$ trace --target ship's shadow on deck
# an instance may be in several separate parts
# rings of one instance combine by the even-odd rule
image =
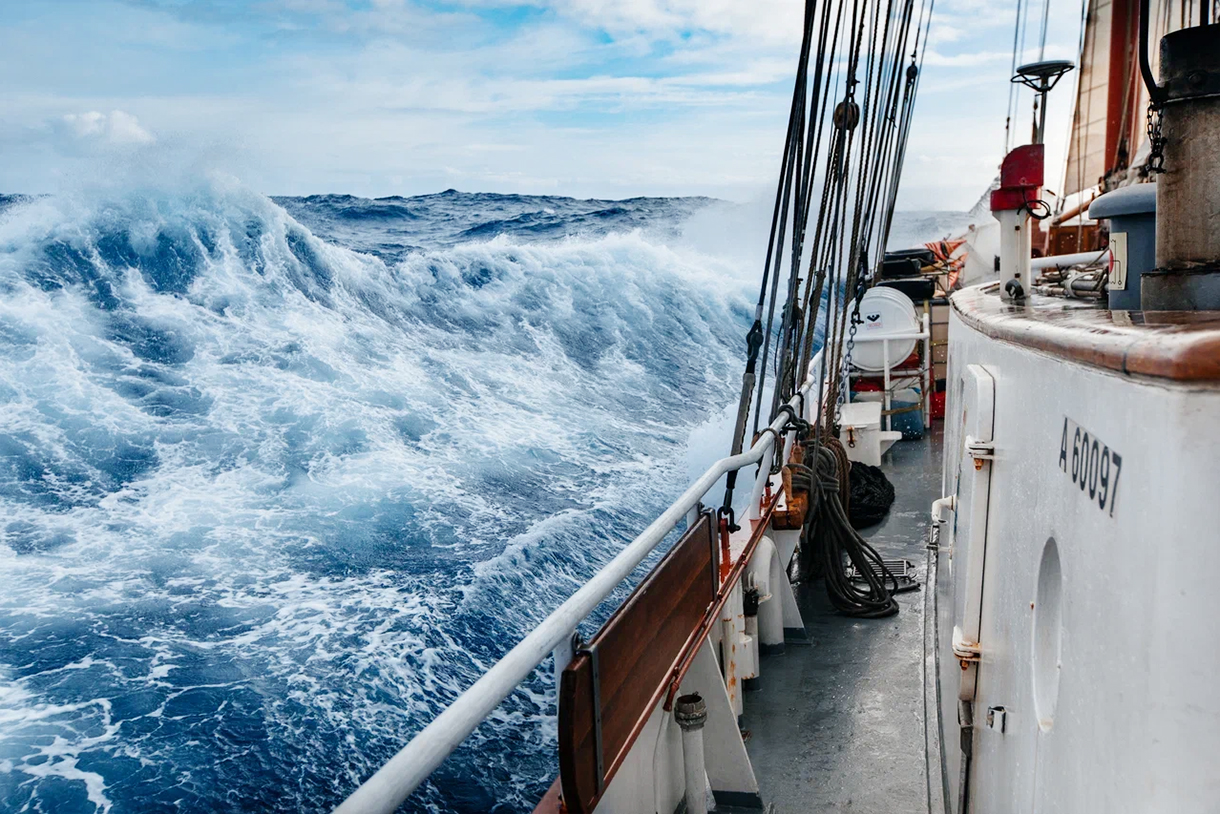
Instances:
[[[885,620],[852,619],[832,610],[820,580],[798,588],[797,596],[812,646],[788,646],[784,654],[762,657],[760,690],[746,695],[742,727],[750,733],[747,745],[763,798],[779,814],[802,812],[868,812],[872,814],[903,814],[928,811],[925,752],[923,658],[924,590],[899,594],[900,614]],[[917,564],[920,585],[926,585],[925,547],[931,501],[940,497],[941,437],[938,426],[924,440],[899,442],[882,464],[895,489],[896,500],[885,522],[861,532],[886,559],[903,557]]]

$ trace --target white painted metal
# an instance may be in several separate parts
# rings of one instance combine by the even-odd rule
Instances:
[[[969,811],[973,814],[1008,812],[1214,812],[1220,797],[1220,695],[1215,690],[1220,668],[1220,595],[1214,584],[1220,561],[1220,388],[1134,378],[1057,358],[1019,345],[995,340],[963,324],[954,313],[950,326],[951,390],[946,426],[946,493],[957,495],[952,557],[940,553],[937,590],[941,630],[953,608],[945,593],[966,576],[960,562],[970,495],[967,474],[973,462],[964,441],[973,408],[955,387],[963,360],[985,366],[995,377],[993,457],[980,459],[991,472],[978,637],[980,660],[977,675]],[[1068,437],[1066,468],[1059,465],[1064,427],[1077,427],[1121,459],[1114,502],[1100,506],[1100,489],[1081,488],[1071,477],[1072,436]],[[942,750],[950,786],[959,756],[955,708],[942,706]],[[952,701],[961,670],[941,636],[941,698]],[[986,725],[986,711],[1003,707],[1003,729]]]
[[[638,737],[636,747],[630,750],[614,779],[607,786],[598,807],[607,812],[674,812],[684,797],[683,748],[680,729],[672,714],[663,709],[664,699],[658,702]]]
[[[784,566],[780,559],[778,549],[770,537],[764,536],[759,543],[747,569],[749,583],[759,590],[759,605],[757,619],[759,643],[764,646],[778,646],[784,644],[784,617],[780,587],[788,581]]]
[[[908,296],[897,290],[886,286],[874,286],[861,297],[859,304],[860,321],[855,338],[857,345],[852,352],[852,364],[864,371],[879,373],[890,368],[890,357],[899,362],[914,352],[920,325],[914,305]],[[874,348],[871,344],[883,339],[881,348]]]
[[[918,320],[920,330],[916,332],[869,336],[862,332],[857,334],[855,344],[880,343],[882,347],[882,372],[883,384],[882,399],[883,409],[887,411],[891,409],[890,395],[894,385],[890,362],[890,343],[911,340],[923,342],[923,366],[913,375],[900,375],[897,380],[918,380],[922,392],[924,428],[931,427],[931,397],[934,363],[931,352],[931,327],[929,314],[925,313]],[[853,378],[864,376],[877,375],[868,371],[851,371],[848,375]],[[885,432],[892,428],[888,413],[885,417]],[[897,361],[905,360],[912,352],[908,349]],[[872,465],[880,465],[869,461],[863,461]],[[855,358],[855,352],[853,348],[853,363]]]
[[[722,656],[724,660],[721,672],[735,716],[740,716],[744,712],[742,679],[752,677],[753,661],[752,643],[746,635],[741,583],[739,579],[731,588],[727,599],[721,609],[722,636],[721,641]]]
[[[1102,266],[1108,264],[1110,253],[1109,249],[1099,251],[1031,258],[1030,263],[1031,271],[1036,271],[1054,268],[1062,269],[1077,265]]]
[[[771,589],[773,594],[778,592],[782,610],[782,621],[786,636],[790,630],[803,640],[805,633],[803,622],[797,603],[794,589],[791,583],[786,577],[787,564],[791,562],[799,542],[801,532],[797,530],[781,530],[771,529],[770,538],[774,541],[777,551],[777,559],[784,569],[785,577],[779,580],[778,586],[772,581]]]
[[[691,813],[704,814],[708,811],[707,798],[708,779],[706,775],[703,736],[703,727],[682,730],[682,742],[686,811]]]
[[[1028,214],[1024,209],[1000,211],[997,216],[1000,226],[1000,280],[1002,284],[1014,279],[1018,280],[1026,294],[1032,291],[1031,250],[1031,234]]]
[[[874,401],[858,401],[843,404],[840,409],[840,425],[839,440],[844,444],[849,460],[856,461],[873,466],[880,466],[882,455],[902,436],[901,432],[880,430],[882,403]]]
[[[714,653],[714,644],[709,638],[700,649],[681,686],[681,694],[699,693],[707,704],[708,718],[704,730],[705,768],[714,794],[724,792],[740,795],[758,795],[759,788],[738,724],[738,713],[734,708]],[[610,808],[611,812],[633,810]],[[620,781],[616,775],[615,783]]]
[[[961,389],[963,446],[958,462],[958,498],[955,502],[957,516],[950,560],[954,574],[954,610],[952,647],[961,664],[958,698],[963,701],[973,701],[976,678],[983,585],[986,557],[986,538],[991,476],[991,461],[977,453],[991,443],[994,427],[995,380],[981,365],[967,365],[958,383]]]
[[[497,706],[551,654],[570,657],[570,653],[562,648],[585,617],[604,600],[697,504],[725,473],[763,462],[752,492],[751,505],[756,507],[769,474],[769,462],[777,434],[783,430],[789,416],[782,414],[770,426],[773,432],[764,432],[747,452],[718,460],[649,526],[604,567],[554,611],[386,763],[335,810],[336,814],[391,814]],[[818,383],[822,370],[820,353],[810,362],[809,375],[790,404],[798,410]],[[740,696],[739,682],[729,673],[725,678]],[[736,611],[741,613],[740,584],[736,585]],[[721,689],[731,707],[734,703],[721,683]],[[711,708],[713,702],[702,691]]]
[[[959,410],[946,420],[944,455],[950,501],[943,498],[934,504],[934,511],[953,510],[953,520],[947,536],[941,532],[938,563],[945,580],[937,583],[940,662],[940,716],[945,766],[945,799],[954,805],[959,798],[963,755],[959,743],[959,701],[973,701],[977,665],[974,647],[978,637],[979,601],[970,591],[981,592],[991,468],[987,463],[978,469],[969,451],[970,438],[990,438],[993,426],[994,380],[984,367],[969,364],[959,371],[952,355],[949,373],[949,399]]]

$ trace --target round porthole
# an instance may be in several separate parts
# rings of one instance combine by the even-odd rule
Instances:
[[[1060,679],[1062,632],[1062,574],[1057,545],[1053,538],[1049,538],[1044,547],[1039,567],[1034,608],[1032,654],[1035,710],[1041,731],[1049,731],[1053,725]]]

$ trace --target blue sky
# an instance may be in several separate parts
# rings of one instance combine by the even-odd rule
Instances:
[[[792,0],[252,0],[3,0],[0,4],[0,105],[0,192],[43,192],[130,164],[174,165],[181,172],[220,170],[267,194],[349,193],[365,195],[416,194],[447,189],[600,196],[703,194],[744,200],[762,196],[775,177],[799,40],[800,1]],[[995,173],[1002,147],[1015,9],[1014,0],[938,0],[899,206],[908,209],[964,209],[972,205]],[[1079,0],[1052,0],[1046,58],[1076,58],[1080,16]],[[1073,93],[1067,82],[1051,107],[1048,178],[1059,173]],[[1024,57],[1037,58],[1036,20]],[[1029,104],[1022,102],[1020,132],[1028,132]]]

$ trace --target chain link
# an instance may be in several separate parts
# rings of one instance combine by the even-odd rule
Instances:
[[[837,396],[836,407],[834,422],[836,426],[841,424],[841,410],[847,399],[847,394],[850,389],[850,374],[852,354],[854,347],[854,341],[860,321],[860,305],[862,295],[856,298],[854,308],[849,320],[850,324],[842,368],[844,379],[840,384],[839,392]]]
[[[1164,172],[1164,152],[1165,140],[1162,134],[1162,118],[1160,109],[1150,101],[1147,112],[1147,130],[1150,146],[1150,152],[1145,167],[1147,173],[1151,175]]]

